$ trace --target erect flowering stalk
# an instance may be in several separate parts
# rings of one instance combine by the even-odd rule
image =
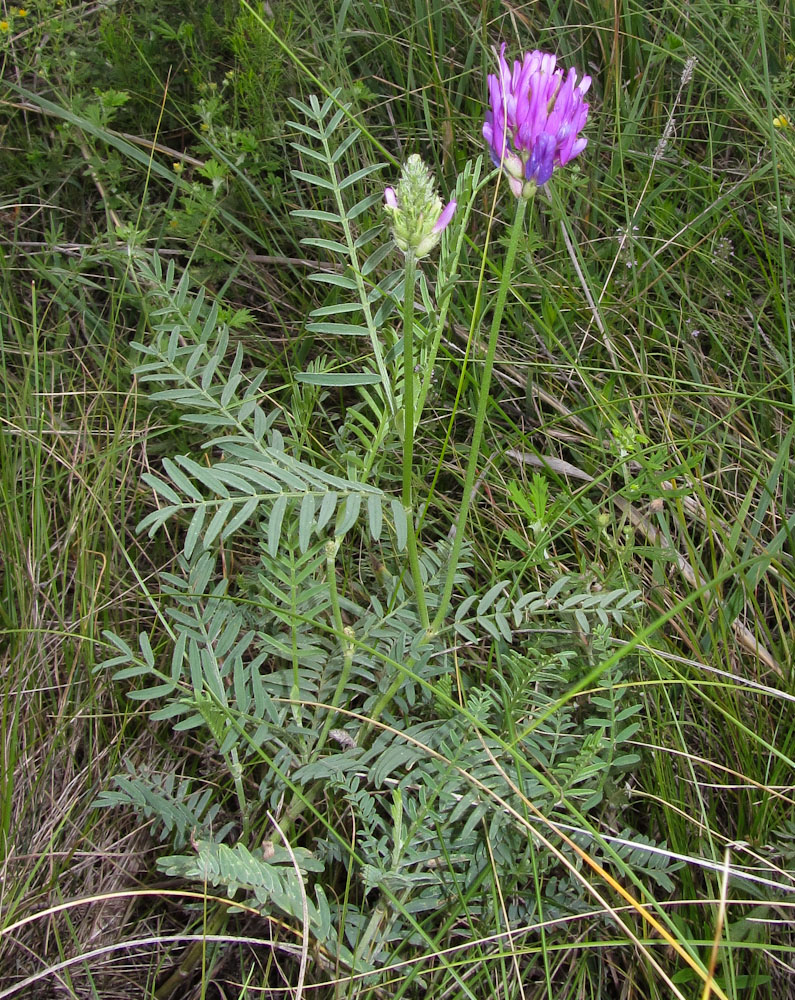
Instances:
[[[441,597],[437,612],[426,633],[429,639],[436,635],[441,628],[449,606],[466,529],[468,516],[474,492],[476,469],[480,459],[480,451],[488,403],[491,378],[504,309],[512,279],[515,259],[524,229],[524,220],[528,202],[526,198],[519,198],[515,203],[515,213],[510,235],[500,283],[496,298],[479,390],[475,422],[469,452],[461,501]]]
[[[582,100],[592,80],[586,76],[578,84],[576,71],[557,69],[555,55],[535,51],[525,54],[521,62],[515,60],[512,72],[504,58],[505,44],[499,52],[499,74],[488,77],[491,107],[483,127],[483,134],[489,144],[492,161],[506,171],[511,189],[517,197],[515,215],[494,308],[479,390],[478,403],[456,530],[441,598],[436,614],[428,629],[429,639],[439,631],[447,613],[473,495],[488,402],[491,377],[503,314],[513,275],[514,262],[523,232],[526,204],[538,187],[546,183],[557,166],[565,165],[585,148],[587,140],[579,135],[586,122],[589,106]]]
[[[409,563],[421,626],[427,630],[429,620],[418,553],[413,500],[413,443],[416,426],[414,374],[414,296],[417,260],[428,255],[438,243],[456,208],[456,202],[452,199],[443,210],[432,176],[420,157],[414,153],[405,163],[396,189],[388,186],[385,191],[385,211],[391,216],[393,236],[405,259],[403,290],[403,406],[397,417],[403,445],[402,480],[402,503],[409,527],[407,538]]]
[[[398,247],[405,253],[412,251],[416,260],[428,255],[439,242],[442,232],[449,223],[456,208],[456,203],[453,199],[443,208],[432,178],[425,164],[417,154],[412,154],[403,167],[397,188],[387,187],[385,191],[385,209],[392,219],[393,236]]]
[[[483,128],[483,136],[487,140],[492,161],[506,171],[511,189],[517,197],[531,198],[537,189],[548,181],[556,167],[565,165],[585,148],[588,139],[579,135],[587,120],[589,106],[583,99],[591,83],[590,76],[584,76],[578,83],[576,70],[570,68],[565,76],[563,68],[556,68],[556,55],[536,50],[525,54],[521,62],[515,61],[511,70],[504,56],[506,46],[503,42],[499,55],[499,74],[488,75],[490,106]]]

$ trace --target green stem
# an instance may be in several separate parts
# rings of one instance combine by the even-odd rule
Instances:
[[[347,626],[344,631],[345,633],[342,670],[331,702],[331,710],[327,713],[321,733],[317,743],[312,752],[312,760],[316,760],[325,745],[330,729],[338,714],[336,711],[339,707],[346,689],[351,670],[355,646],[353,629]]]
[[[341,673],[331,703],[331,710],[327,712],[322,731],[312,754],[312,760],[317,759],[326,741],[330,729],[337,715],[336,710],[339,706],[350,674],[355,645],[352,629],[343,625],[336,582],[335,559],[340,542],[331,540],[326,543],[326,572],[335,631],[340,642],[343,659]]]
[[[491,378],[498,338],[509,287],[512,279],[515,258],[523,225],[527,202],[525,198],[517,198],[516,211],[493,315],[484,367],[480,385],[478,404],[470,452],[465,477],[462,499],[455,529],[455,534],[440,603],[435,617],[428,630],[428,638],[432,637],[438,633],[446,616],[452,593],[457,568],[465,535],[468,515],[471,503],[488,403]]]
[[[339,548],[339,540],[335,539],[326,542],[325,550],[326,558],[326,577],[329,590],[329,596],[333,621],[338,638],[344,647],[343,633],[344,629],[336,583],[335,559]]]
[[[413,581],[421,627],[429,635],[430,625],[419,562],[412,494],[413,448],[415,424],[413,330],[414,320],[414,294],[416,278],[416,261],[413,251],[408,250],[405,257],[403,343],[404,388],[403,429],[402,502],[408,523],[407,542],[410,569]],[[370,730],[392,699],[403,682],[404,676],[400,670],[387,689],[379,698],[367,723],[363,726],[359,736],[360,746],[365,741]]]
[[[460,200],[456,212],[458,235],[456,243],[445,259],[443,268],[441,254],[435,289],[437,313],[432,320],[433,333],[430,339],[430,346],[426,353],[427,363],[423,363],[424,371],[415,406],[416,420],[418,424],[433,381],[434,370],[449,309],[453,299],[453,293],[459,269],[461,254],[468,230],[469,219],[477,197],[484,187],[493,181],[495,171],[480,179],[481,164],[479,159],[472,170],[471,178],[472,188],[466,201]],[[467,191],[466,182],[461,190]],[[464,177],[472,164],[468,164]],[[427,511],[427,501],[423,510]]]
[[[246,843],[250,830],[250,817],[251,811],[248,805],[246,798],[242,779],[243,775],[243,770],[240,764],[236,746],[233,746],[229,754],[227,765],[234,782],[240,813],[243,820],[243,829],[241,839]]]
[[[414,294],[416,278],[416,260],[413,250],[409,249],[405,256],[403,346],[404,387],[403,424],[402,504],[408,521],[407,543],[410,568],[421,627],[427,631],[429,627],[429,618],[420,569],[412,494],[413,452],[415,424],[414,375]]]
[[[337,710],[341,704],[351,671],[355,645],[353,629],[343,624],[336,580],[335,560],[339,547],[339,539],[326,541],[326,573],[335,635],[339,639],[342,655],[342,665],[339,678],[317,742],[311,752],[310,762],[316,761],[325,745],[332,726],[338,715]],[[284,832],[288,833],[306,805],[313,802],[321,786],[318,782],[303,793],[295,790],[285,813],[282,827]]]
[[[390,703],[405,680],[405,673],[398,668],[398,673],[394,678],[388,689],[382,694],[369,714],[367,720],[361,727],[357,739],[358,746],[365,746],[370,732],[377,724],[380,720],[381,716],[386,708]]]

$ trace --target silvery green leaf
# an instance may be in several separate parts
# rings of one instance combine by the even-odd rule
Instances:
[[[314,150],[303,144],[296,142],[290,142],[290,146],[301,154],[325,165],[328,163],[325,153],[321,151]],[[339,222],[339,218],[335,215],[331,221]],[[297,210],[289,214],[296,215],[298,211],[303,210]]]
[[[295,375],[296,380],[302,383],[326,387],[345,387],[381,384],[381,377],[376,373],[332,373],[300,372]]]
[[[172,482],[185,496],[194,501],[200,502],[204,499],[201,494],[193,484],[170,458],[164,458],[162,463],[165,470]]]
[[[335,538],[342,538],[347,532],[355,523],[358,517],[361,501],[361,494],[357,493],[352,493],[345,498],[337,517],[337,523],[335,529]]]
[[[311,492],[304,495],[301,503],[299,515],[299,550],[303,553],[307,551],[314,525],[315,505],[315,497]]]
[[[358,286],[355,280],[347,275],[330,272],[316,272],[308,276],[309,280],[311,281],[333,285],[347,290],[354,291],[358,291]]]
[[[316,521],[316,530],[319,535],[329,521],[336,508],[338,500],[338,496],[336,492],[329,491],[323,495],[321,502],[320,509]]]
[[[327,316],[353,312],[357,312],[362,310],[362,306],[360,302],[352,302],[348,303],[338,303],[316,308],[309,313],[309,318],[318,318]]]
[[[361,273],[365,276],[369,275],[389,254],[393,250],[393,245],[391,241],[387,241],[380,247],[375,250],[367,259],[362,266]]]
[[[234,506],[233,500],[225,500],[219,506],[212,518],[205,532],[203,541],[204,547],[209,548],[221,532]],[[190,558],[190,554],[186,551],[186,557]]]
[[[275,556],[278,550],[281,534],[282,524],[287,505],[287,497],[281,496],[274,502],[268,524],[267,534],[268,544],[268,551],[271,556]]]
[[[396,535],[396,543],[398,551],[404,551],[407,541],[408,525],[406,513],[401,502],[396,499],[391,499],[391,509]]]
[[[335,184],[329,180],[307,172],[297,170],[293,170],[292,173],[295,178],[317,186],[330,191],[335,191]]]
[[[486,614],[495,600],[509,585],[509,581],[500,581],[491,587],[479,602],[476,614],[479,617]]]
[[[250,519],[259,506],[260,498],[255,496],[250,498],[241,508],[238,512],[225,526],[222,533],[222,539],[225,541],[245,523]]]
[[[343,190],[375,172],[383,169],[387,165],[383,163],[378,163],[363,167],[353,173],[340,181],[338,186],[340,190]]]
[[[367,501],[369,527],[371,536],[374,541],[378,542],[381,536],[383,521],[382,507],[381,498],[372,494]]]
[[[334,164],[338,163],[341,158],[358,138],[361,133],[359,129],[353,129],[345,139],[340,144],[332,155],[330,163]]]
[[[183,549],[186,558],[190,559],[199,540],[204,524],[206,513],[206,508],[204,504],[201,504],[196,507],[185,537]]]
[[[364,337],[369,336],[369,331],[367,327],[357,324],[347,324],[322,321],[314,323],[308,323],[306,329],[311,332],[314,332],[337,336],[355,336]]]
[[[312,237],[308,237],[301,240],[301,244],[327,250],[331,252],[343,254],[347,255],[348,251],[347,247],[338,241],[324,238]]]

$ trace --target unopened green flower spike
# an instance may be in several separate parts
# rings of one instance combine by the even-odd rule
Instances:
[[[427,256],[439,242],[442,232],[449,223],[456,208],[456,201],[452,200],[443,208],[428,168],[417,154],[412,154],[402,169],[401,177],[396,189],[388,186],[385,191],[385,209],[392,219],[393,236],[398,247],[405,253],[412,251],[416,259]]]

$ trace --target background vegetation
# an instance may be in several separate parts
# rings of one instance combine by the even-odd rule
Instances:
[[[792,0],[516,3],[466,0],[74,3],[43,1],[2,10],[0,405],[0,997],[350,997],[792,997],[795,887],[793,573],[793,205],[795,162]],[[305,148],[310,94],[348,106],[332,135],[341,177],[383,162],[344,190],[347,209],[367,198],[355,232],[384,223],[379,199],[408,153],[421,152],[447,195],[469,198],[495,44],[507,40],[509,53],[545,48],[593,76],[587,151],[535,201],[502,329],[475,501],[449,625],[432,647],[420,647],[399,519],[400,455],[396,435],[377,438],[384,410],[374,389],[321,375],[369,371],[369,344],[327,329],[351,295],[336,254],[327,194],[291,171],[324,173]],[[474,193],[456,259],[452,236],[425,271],[426,331],[446,302],[440,353],[428,374],[429,395],[415,453],[428,601],[439,591],[468,454],[489,305],[500,276],[511,195],[493,180]],[[388,346],[398,342],[397,254],[380,255],[386,232],[361,243]],[[444,268],[458,260],[458,274],[445,299]]]

